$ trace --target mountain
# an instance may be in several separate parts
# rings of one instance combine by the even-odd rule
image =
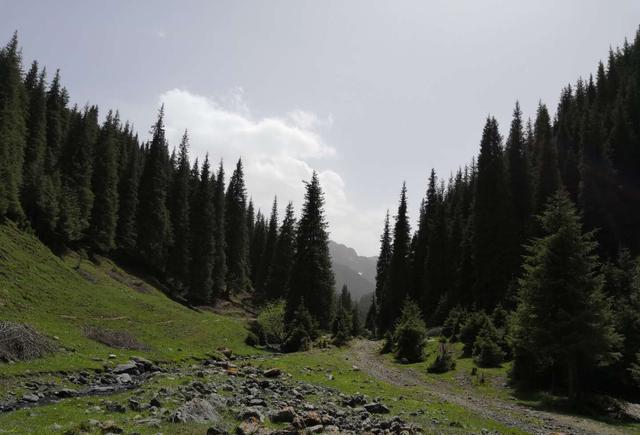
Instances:
[[[359,256],[354,249],[333,241],[329,241],[329,248],[332,261],[332,266],[336,281],[336,288],[339,292],[343,285],[347,285],[353,300],[359,302],[363,296],[373,294],[375,287],[375,278],[377,257],[371,257]]]

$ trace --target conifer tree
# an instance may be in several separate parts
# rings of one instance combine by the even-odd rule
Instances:
[[[266,286],[265,296],[267,300],[273,300],[286,297],[289,287],[289,279],[295,252],[295,244],[296,240],[294,211],[291,201],[286,208],[285,215],[279,231],[275,248],[267,279]]]
[[[266,283],[273,259],[274,258],[278,235],[278,223],[277,198],[274,198],[271,213],[266,230],[265,240],[265,244],[259,267],[257,278],[257,284],[255,288],[258,293],[263,297],[265,297],[266,287]]]
[[[214,238],[215,242],[214,251],[214,256],[212,276],[213,286],[212,292],[214,297],[219,297],[227,293],[226,281],[227,269],[226,257],[225,220],[225,176],[223,162],[220,161],[213,193],[214,211]]]
[[[96,146],[95,157],[95,165],[92,184],[95,197],[91,218],[90,237],[93,247],[101,252],[107,253],[115,247],[115,237],[117,224],[118,208],[118,145],[116,137],[119,126],[118,115],[113,116],[110,111],[100,132]]]
[[[322,329],[329,329],[332,316],[332,309],[335,280],[331,266],[328,243],[327,223],[324,216],[324,197],[317,174],[314,170],[311,180],[306,185],[305,201],[299,223],[296,239],[296,251],[291,273],[290,284],[286,306],[286,320],[289,324],[293,319],[294,311],[302,301],[311,315]]]
[[[387,289],[386,284],[389,266],[391,260],[392,250],[391,246],[392,238],[390,230],[389,212],[388,209],[385,218],[383,232],[380,239],[381,243],[380,252],[377,260],[376,269],[376,279],[375,296],[379,302],[379,311],[376,319],[378,328],[383,331],[386,331],[391,322],[389,310],[389,306],[385,301],[387,297],[386,291]]]
[[[348,312],[351,312],[352,308],[352,304],[351,295],[346,284],[342,287],[341,291],[340,296],[338,300],[338,305],[339,307],[344,309]]]
[[[116,245],[119,250],[130,255],[134,254],[136,245],[137,235],[137,227],[136,222],[138,206],[138,195],[139,183],[143,164],[142,161],[142,151],[139,145],[137,135],[136,137],[130,131],[125,140],[125,146],[122,153],[127,155],[126,160],[126,164],[119,179],[119,211],[117,228],[116,233]]]
[[[190,175],[191,170],[188,153],[189,139],[186,129],[180,144],[176,163],[177,167],[172,182],[170,211],[174,242],[169,252],[168,271],[171,277],[183,286],[188,287],[191,258],[191,237],[190,222],[191,218],[190,209]],[[207,194],[203,199],[209,203],[208,207],[213,208],[212,197],[209,186],[206,186]],[[208,217],[213,221],[213,213]],[[212,233],[209,237],[214,237]]]
[[[240,291],[249,290],[251,287],[248,252],[249,245],[246,210],[246,192],[245,188],[242,161],[238,160],[236,167],[230,179],[225,198],[225,216],[226,226],[225,233],[227,272],[227,285],[230,291]]]
[[[199,305],[211,303],[213,299],[213,279],[212,275],[215,259],[215,218],[212,185],[208,155],[202,166],[199,179],[192,196],[192,202],[190,208],[191,219],[190,228],[191,233],[189,238],[191,263],[190,274],[189,300],[193,303]]]
[[[261,280],[261,267],[265,251],[267,227],[267,223],[264,216],[260,210],[258,210],[252,230],[252,238],[250,241],[250,264],[251,280],[253,288],[256,292],[256,297],[261,300],[263,296],[260,291],[262,286]]]
[[[365,323],[365,327],[371,334],[375,339],[378,335],[378,318],[377,320],[378,309],[376,297],[375,292],[372,297],[372,301],[366,316]]]
[[[387,331],[392,327],[393,323],[400,313],[403,302],[410,294],[409,266],[410,242],[410,227],[407,210],[406,186],[403,182],[400,198],[398,210],[395,220],[393,235],[393,241],[388,268],[388,274],[385,279],[385,284],[383,292],[384,297],[380,299],[381,307],[381,323],[380,327],[381,331]]]
[[[534,199],[536,212],[541,212],[545,206],[547,199],[559,189],[560,183],[556,148],[552,138],[552,133],[549,114],[547,108],[544,104],[540,103],[537,110],[534,131],[534,146],[535,152],[534,157],[538,160],[534,161],[536,174],[535,185],[535,194]]]
[[[46,150],[46,101],[45,70],[38,71],[38,65],[35,61],[25,79],[25,84],[28,97],[27,135],[23,171],[23,183],[21,193],[21,201],[27,217],[34,227],[38,228],[45,205],[45,185],[43,181]]]
[[[509,246],[509,234],[510,230],[508,188],[505,176],[503,152],[497,121],[493,117],[489,117],[484,127],[478,160],[477,175],[473,208],[473,255],[474,267],[476,274],[474,286],[475,300],[480,307],[491,309],[503,298],[508,285],[511,270],[508,265],[510,260]]]
[[[520,282],[520,299],[516,320],[516,353],[514,376],[526,379],[542,369],[552,373],[552,379],[566,382],[569,398],[574,399],[578,398],[584,376],[597,365],[609,363],[617,358],[615,351],[621,339],[615,332],[610,305],[602,290],[603,280],[594,251],[596,245],[592,233],[583,233],[580,219],[566,192],[562,191],[552,197],[540,219],[543,235],[530,244],[525,261],[525,273]]]
[[[171,243],[171,224],[167,204],[167,193],[169,185],[169,160],[164,125],[164,107],[161,107],[157,120],[152,129],[152,139],[145,160],[139,186],[139,200],[137,226],[137,245],[140,256],[148,266],[160,273],[164,273],[168,250]]]
[[[91,215],[94,203],[94,187],[92,187],[94,151],[100,128],[98,122],[98,108],[95,106],[87,107],[81,112],[74,108],[69,117],[69,133],[62,152],[61,163],[62,187],[60,217],[58,224],[58,230],[66,241],[71,242],[77,241],[84,237],[91,223]]]
[[[26,135],[27,98],[22,80],[21,54],[18,46],[17,31],[8,44],[0,50],[0,218],[6,217],[19,221],[23,220],[24,214],[20,200],[20,191],[22,184],[22,173]]]

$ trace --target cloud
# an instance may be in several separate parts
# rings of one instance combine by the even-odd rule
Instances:
[[[269,212],[274,195],[278,197],[281,214],[287,201],[292,201],[298,214],[305,194],[303,181],[309,180],[314,169],[318,172],[326,201],[326,211],[332,238],[369,254],[375,252],[382,213],[358,210],[348,198],[345,183],[341,175],[328,167],[320,168],[312,166],[311,161],[329,166],[338,151],[324,142],[320,133],[321,129],[332,127],[333,117],[322,118],[311,112],[300,110],[293,110],[283,116],[254,119],[244,99],[242,88],[236,88],[227,95],[218,99],[198,95],[182,89],[169,90],[161,95],[160,100],[165,104],[167,136],[170,144],[177,144],[186,128],[189,133],[192,158],[198,157],[201,163],[207,152],[213,165],[220,159],[224,160],[228,178],[239,156],[243,159],[247,189],[257,207]]]

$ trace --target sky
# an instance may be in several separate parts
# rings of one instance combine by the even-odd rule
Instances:
[[[394,215],[402,182],[406,180],[413,226],[431,167],[444,179],[477,154],[483,124],[489,114],[497,117],[505,136],[515,101],[519,100],[526,116],[532,116],[540,100],[554,112],[561,88],[595,71],[598,60],[606,60],[609,48],[633,40],[640,21],[640,3],[636,0],[497,1],[493,0],[391,1],[364,0],[178,1],[0,1],[0,37],[7,41],[17,29],[26,66],[35,58],[51,72],[59,68],[72,104],[98,103],[103,116],[108,109],[119,109],[121,118],[132,121],[143,139],[164,102],[169,146],[177,145],[185,129],[189,131],[191,158],[223,160],[229,174],[239,156],[244,160],[247,189],[257,207],[268,212],[277,194],[281,216],[288,200],[300,211],[306,181],[316,169],[323,186],[331,238],[354,248],[362,255],[376,255],[386,209]]]

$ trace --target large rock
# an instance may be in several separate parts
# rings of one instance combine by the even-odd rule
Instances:
[[[380,403],[375,402],[373,403],[365,404],[364,407],[367,412],[374,414],[386,414],[390,412],[389,408],[384,405]]]
[[[270,414],[269,418],[272,422],[277,423],[290,423],[294,421],[296,414],[292,406],[287,406],[276,411]]]
[[[126,373],[134,373],[134,374],[138,372],[138,366],[135,361],[131,360],[127,362],[122,364],[117,365],[113,370],[113,373],[117,374]]]
[[[268,378],[275,378],[281,376],[282,372],[279,368],[270,368],[272,369],[268,369],[263,372],[263,375]]]
[[[217,422],[221,420],[221,416],[213,405],[207,400],[197,398],[186,403],[172,413],[169,417],[169,421],[176,423],[194,422],[198,423],[213,422]]]
[[[237,415],[237,419],[241,421],[252,420],[256,420],[260,422],[264,422],[264,415],[258,410],[254,408],[249,407],[240,411]]]

